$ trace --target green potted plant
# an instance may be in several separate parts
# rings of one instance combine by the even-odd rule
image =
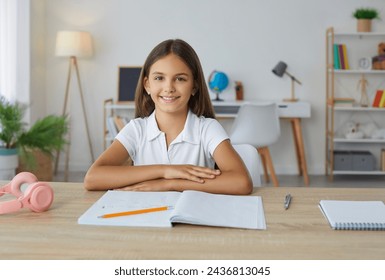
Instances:
[[[68,119],[64,116],[60,116],[50,115],[38,120],[28,129],[26,129],[26,124],[22,121],[26,107],[18,103],[11,103],[1,96],[0,103],[0,179],[11,179],[14,175],[15,169],[19,167],[19,163],[23,166],[17,171],[29,171],[35,173],[39,180],[48,181],[52,176],[52,159],[54,152],[63,148],[66,143],[66,134],[68,130]],[[36,174],[40,166],[43,165],[39,160],[42,156],[48,158],[50,162],[48,171],[42,172],[42,174]]]
[[[371,30],[371,23],[373,19],[380,19],[379,14],[379,13],[376,9],[372,8],[357,8],[353,13],[353,17],[357,19],[357,31],[360,32],[370,32]]]

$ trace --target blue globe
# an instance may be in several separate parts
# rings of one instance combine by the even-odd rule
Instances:
[[[219,94],[225,89],[226,89],[229,84],[229,79],[227,75],[223,72],[218,71],[214,70],[210,75],[209,78],[208,83],[210,90],[212,90],[217,95],[215,101],[221,101],[223,100],[219,98]]]

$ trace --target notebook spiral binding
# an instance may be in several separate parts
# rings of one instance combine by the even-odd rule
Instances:
[[[385,230],[385,223],[336,223],[336,227],[334,227],[338,230],[374,230],[372,231],[381,230]]]

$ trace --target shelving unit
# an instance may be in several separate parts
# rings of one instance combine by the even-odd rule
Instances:
[[[327,29],[326,34],[326,117],[325,142],[326,144],[325,154],[325,174],[328,175],[330,180],[333,180],[333,175],[385,175],[385,171],[380,171],[381,165],[381,149],[385,149],[385,139],[373,139],[369,138],[357,139],[348,139],[341,135],[341,128],[346,121],[353,120],[360,123],[371,122],[375,123],[379,129],[385,129],[385,108],[375,108],[371,107],[376,89],[385,89],[385,70],[367,70],[359,69],[358,60],[363,57],[371,57],[376,54],[378,42],[385,41],[385,33],[335,33],[333,27]],[[347,170],[334,170],[334,152],[337,151],[370,151],[375,157],[375,170],[371,171]],[[348,51],[348,57],[350,66],[349,70],[334,69],[333,44],[346,43]],[[369,107],[360,107],[360,94],[357,88],[357,81],[360,79],[370,79],[367,92],[369,97]],[[352,107],[337,107],[334,100],[338,97],[345,97],[354,98],[358,104]],[[348,86],[343,85],[343,81],[347,82]]]
[[[104,121],[103,128],[104,150],[111,144],[114,139],[116,133],[112,132],[108,125],[113,125],[113,123],[108,123],[110,119],[116,116],[124,116],[130,119],[134,117],[135,106],[133,102],[115,103],[112,98],[104,100],[103,107],[103,117]],[[116,128],[117,132],[118,130],[117,126]]]

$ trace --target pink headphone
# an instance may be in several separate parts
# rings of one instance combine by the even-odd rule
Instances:
[[[1,196],[7,193],[12,194],[17,197],[17,199],[4,202],[0,204],[0,214],[15,212],[24,207],[30,209],[35,212],[42,212],[47,210],[51,205],[53,201],[53,190],[50,185],[44,182],[38,182],[37,178],[34,174],[27,172],[21,172],[15,176],[11,182],[7,184],[0,188],[0,196]],[[20,188],[24,183],[29,185],[23,193]]]

